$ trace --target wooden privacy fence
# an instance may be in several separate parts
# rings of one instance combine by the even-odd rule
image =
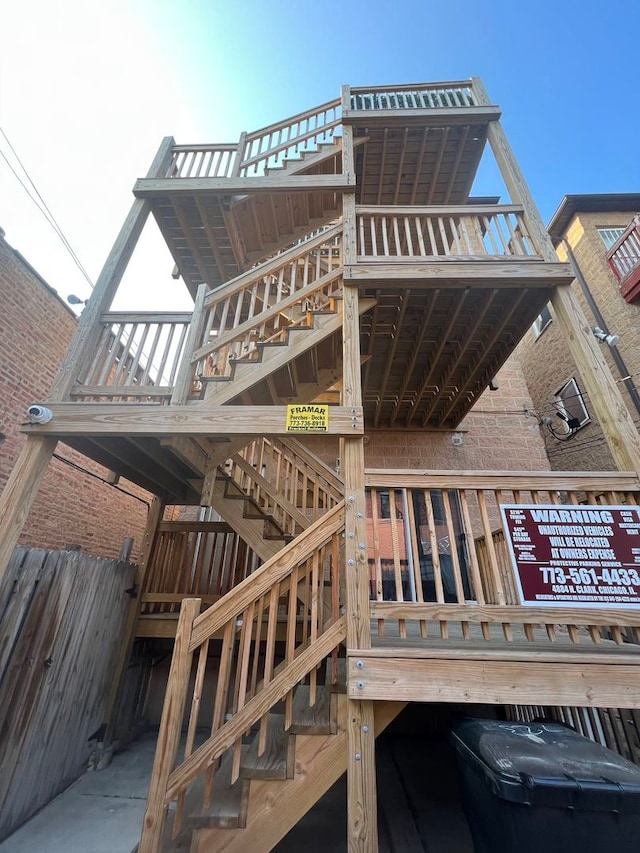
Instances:
[[[136,567],[132,564],[70,552],[15,549],[0,588],[0,768],[0,841],[85,771],[91,748],[88,738],[102,726],[108,690],[118,656],[130,600],[125,591],[135,583]]]
[[[504,504],[637,505],[640,501],[640,485],[636,474],[535,473],[435,472],[426,473],[367,471],[367,526],[371,552],[370,567],[371,614],[379,637],[383,637],[388,628],[401,639],[411,635],[426,639],[431,635],[451,643],[471,639],[534,642],[600,643],[609,638],[619,645],[640,639],[640,612],[610,608],[532,607],[519,604],[499,508]]]

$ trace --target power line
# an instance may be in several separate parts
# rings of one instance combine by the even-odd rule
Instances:
[[[123,488],[116,484],[110,482],[101,476],[56,453],[53,453],[53,457],[72,468],[97,480],[135,499],[144,504],[149,510],[150,506],[148,501]]]
[[[0,155],[5,162],[28,196],[50,225],[60,240],[92,290],[94,285],[90,277],[45,201],[4,130],[0,126],[0,131],[30,185],[33,189],[33,194],[25,183],[4,152],[0,149]]]

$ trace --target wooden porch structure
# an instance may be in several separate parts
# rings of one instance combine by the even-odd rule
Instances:
[[[343,89],[338,99],[224,145],[179,145],[165,138],[147,176],[135,183],[133,206],[104,267],[47,402],[52,421],[27,427],[28,442],[0,502],[0,566],[5,566],[57,441],[63,441],[154,494],[138,577],[141,598],[131,611],[122,665],[135,636],[176,638],[140,852],[154,853],[190,833],[193,850],[269,850],[346,769],[348,776],[349,850],[376,851],[375,736],[409,700],[640,708],[637,648],[640,610],[526,608],[517,604],[497,511],[501,503],[638,504],[640,440],[571,288],[569,265],[559,263],[493,106],[479,79],[459,82]],[[364,429],[453,429],[461,422],[550,298],[620,471],[595,475],[464,472],[364,471]],[[192,313],[112,312],[110,307],[148,215],[153,215],[194,302]],[[327,434],[340,438],[340,475],[287,432],[287,405],[311,403],[330,398]],[[510,197],[507,204],[475,203],[469,195],[485,146],[489,145]],[[211,507],[223,521],[163,522],[167,504]],[[205,682],[215,680],[214,701],[203,700]],[[187,725],[186,748],[178,755],[183,718]],[[227,812],[230,795],[243,817]],[[450,545],[444,552],[439,543],[443,528]],[[109,705],[117,704],[117,680]]]

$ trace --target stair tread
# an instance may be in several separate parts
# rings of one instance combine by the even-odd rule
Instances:
[[[229,749],[223,757],[214,779],[212,803],[206,813],[189,815],[186,822],[192,829],[207,827],[240,828],[246,824],[246,817],[249,789],[249,782],[241,777],[231,786],[231,777],[233,762],[233,750]],[[242,746],[243,753],[248,747]]]
[[[212,802],[205,814],[201,812],[205,780],[204,776],[200,776],[189,788],[185,798],[182,827],[176,838],[171,838],[175,808],[174,804],[170,807],[168,819],[165,823],[161,849],[165,853],[176,853],[190,850],[193,830],[218,828],[225,829],[240,829],[246,826],[247,811],[250,781],[240,777],[232,787],[230,783],[233,760],[232,750],[228,750],[224,756],[214,778]]]
[[[241,775],[248,779],[282,779],[293,778],[295,755],[295,736],[285,731],[285,715],[270,713],[267,718],[266,746],[263,754],[259,756],[259,744],[260,736],[258,732],[242,757],[241,770]]]
[[[334,711],[331,690],[319,684],[316,690],[316,701],[313,706],[309,706],[310,690],[309,685],[299,685],[294,692],[293,707],[293,722],[288,732],[294,734],[330,734],[335,733],[337,723]]]

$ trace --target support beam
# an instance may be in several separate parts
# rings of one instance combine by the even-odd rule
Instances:
[[[342,462],[345,493],[345,563],[347,623],[347,647],[352,649],[371,648],[369,609],[369,577],[367,551],[363,436],[346,436],[342,443]],[[348,844],[349,853],[374,853],[378,850],[374,717],[373,703],[349,699],[347,708],[348,720],[347,774]],[[357,287],[344,285],[343,298],[343,378],[342,401],[345,408],[359,411],[362,404],[359,312],[359,299]],[[355,193],[343,197],[343,219],[344,233],[343,248],[345,264],[354,264],[357,250]],[[355,173],[352,128],[344,126],[343,131],[343,170],[347,177]],[[349,87],[342,87],[342,108],[351,103]]]
[[[499,121],[493,120],[488,125],[487,138],[499,169],[513,204],[521,204],[524,208],[524,218],[536,249],[545,260],[552,263],[557,263],[558,259],[554,248],[527,183],[525,180],[506,135]],[[490,102],[481,80],[477,78],[472,78],[473,90],[479,104],[487,106]]]
[[[275,192],[290,193],[320,190],[331,192],[347,191],[355,185],[355,178],[339,175],[320,174],[277,177],[264,176],[254,177],[210,178],[146,178],[138,180],[134,186],[134,194],[138,199],[165,196],[219,195],[223,196]]]
[[[249,412],[246,406],[214,406],[203,403],[170,407],[148,406],[132,406],[128,404],[76,403],[51,403],[53,418],[47,425],[34,425],[24,429],[31,434],[61,437],[114,435],[119,437],[134,436],[154,436],[158,438],[171,438],[177,436],[203,436],[211,438],[247,435],[286,435],[286,406],[253,406]],[[330,406],[328,435],[363,435],[363,415],[361,407]]]
[[[405,288],[409,282],[413,289],[436,289],[444,286],[464,288],[469,287],[512,288],[517,287],[544,288],[570,281],[573,277],[566,263],[542,261],[539,257],[523,259],[519,256],[507,257],[486,257],[474,260],[461,260],[451,256],[424,256],[404,259],[391,263],[363,258],[362,262],[352,265],[345,260],[344,275],[345,281],[370,288],[384,285],[390,288]]]
[[[626,406],[620,391],[603,356],[600,345],[595,338],[578,300],[570,285],[564,285],[555,289],[551,302],[557,320],[562,326],[569,349],[584,383],[591,404],[599,421],[616,465],[621,471],[640,471],[640,437]]]
[[[558,652],[521,654],[521,659],[502,659],[498,650],[492,658],[475,659],[473,650],[439,659],[419,658],[423,651],[418,649],[415,657],[392,657],[393,649],[388,657],[364,656],[349,658],[349,695],[359,694],[375,700],[496,704],[495,705],[523,704],[595,707],[640,708],[640,693],[637,688],[640,666],[637,655],[626,655],[624,660],[598,662],[599,654],[593,653],[586,662],[585,655],[575,655],[574,662],[557,661]],[[357,679],[362,688],[354,687]]]
[[[101,315],[109,310],[125,271],[147,219],[150,209],[149,203],[136,198],[109,254],[89,300],[81,315],[76,333],[69,347],[48,395],[48,400],[62,400],[67,398],[71,389],[78,378],[78,373],[90,360],[89,356],[97,338]],[[174,141],[172,137],[165,137],[148,173],[150,177],[163,173],[170,160]]]
[[[15,547],[18,541],[25,521],[32,506],[58,441],[49,437],[29,437],[25,443],[2,493],[0,497],[0,581],[3,576]]]

